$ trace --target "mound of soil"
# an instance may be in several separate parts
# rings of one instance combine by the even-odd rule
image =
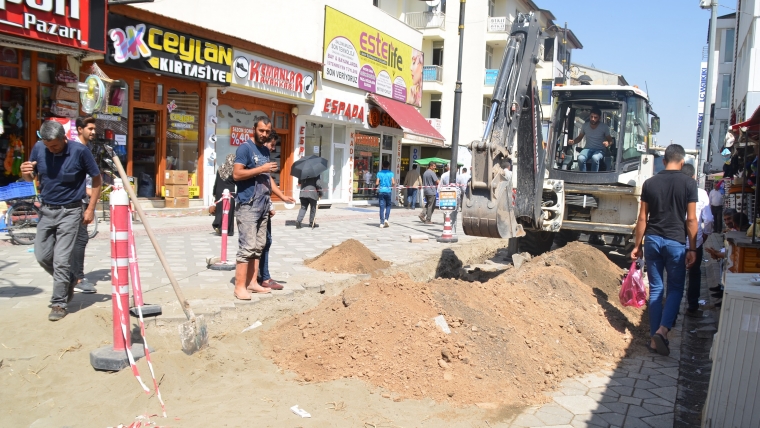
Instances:
[[[404,275],[376,278],[348,289],[341,295],[327,300],[312,310],[282,321],[263,336],[270,357],[280,365],[295,372],[305,381],[326,381],[340,378],[357,377],[392,391],[394,398],[432,398],[457,404],[539,402],[547,400],[542,392],[556,387],[561,380],[600,369],[643,347],[632,343],[634,335],[640,337],[642,310],[621,307],[617,297],[622,271],[596,249],[585,244],[575,243],[534,259],[519,269],[511,269],[485,283],[446,279],[417,284]],[[443,314],[451,329],[451,334],[444,334],[432,319]]]
[[[369,274],[379,269],[383,269],[389,267],[390,263],[383,260],[376,255],[360,242],[354,239],[349,239],[336,246],[333,246],[325,251],[315,258],[306,260],[305,265],[315,269],[327,272],[362,274]]]

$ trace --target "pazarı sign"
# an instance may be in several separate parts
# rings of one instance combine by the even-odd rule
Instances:
[[[105,52],[105,32],[106,0],[0,0],[0,33],[56,44],[72,48],[100,52]]]
[[[232,61],[232,47],[227,45],[189,35],[115,14],[109,14],[108,51],[105,59],[107,64],[120,66],[153,73],[160,73],[219,85],[228,86],[231,79],[229,72]]]
[[[696,138],[696,150],[700,150],[702,143],[702,133],[705,103],[708,71],[707,66],[707,62],[701,62],[700,82],[698,104],[698,116]]]
[[[231,72],[233,76],[232,85],[255,91],[284,97],[296,101],[308,103],[313,103],[316,83],[314,73],[307,70],[296,67],[268,58],[234,48],[234,59]]]

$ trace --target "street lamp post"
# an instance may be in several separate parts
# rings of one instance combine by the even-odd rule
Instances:
[[[461,104],[462,84],[461,80],[462,66],[462,59],[464,32],[464,26],[465,8],[466,0],[460,0],[459,23],[459,51],[457,77],[455,89],[451,146],[451,156],[450,183],[456,183],[456,179],[459,141],[460,121]]]

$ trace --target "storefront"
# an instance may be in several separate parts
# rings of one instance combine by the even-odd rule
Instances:
[[[68,6],[51,10],[34,2],[0,2],[0,105],[3,127],[0,133],[0,186],[19,179],[19,164],[28,158],[31,148],[37,140],[36,132],[43,121],[53,118],[68,122],[67,118],[77,115],[79,107],[79,96],[75,88],[79,64],[76,58],[84,56],[89,52],[103,52],[105,45],[105,0],[81,0]]]
[[[295,148],[295,118],[299,110],[299,105],[309,108],[313,105],[315,82],[315,71],[235,48],[233,52],[233,64],[230,72],[231,84],[229,88],[208,88],[208,114],[207,121],[211,124],[209,140],[214,142],[213,149],[209,150],[205,157],[217,167],[224,163],[227,155],[235,152],[240,145],[253,138],[255,122],[263,116],[271,121],[273,130],[281,137],[281,142],[271,155],[271,160],[278,163],[280,167],[277,173],[271,174],[277,184],[286,195],[291,195],[294,179],[290,175],[290,168],[294,160]],[[212,184],[214,169],[210,169],[209,180]]]

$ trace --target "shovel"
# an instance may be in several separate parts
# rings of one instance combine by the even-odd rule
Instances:
[[[106,145],[106,150],[111,157],[122,180],[124,187],[133,203],[134,207],[155,250],[171,284],[177,297],[188,320],[179,326],[179,330],[182,349],[186,354],[190,355],[200,350],[208,345],[208,334],[207,325],[203,315],[195,315],[188,302],[184,296],[174,275],[165,258],[164,254],[159,245],[155,237],[144,213],[139,203],[118,156],[116,155],[111,147]]]

